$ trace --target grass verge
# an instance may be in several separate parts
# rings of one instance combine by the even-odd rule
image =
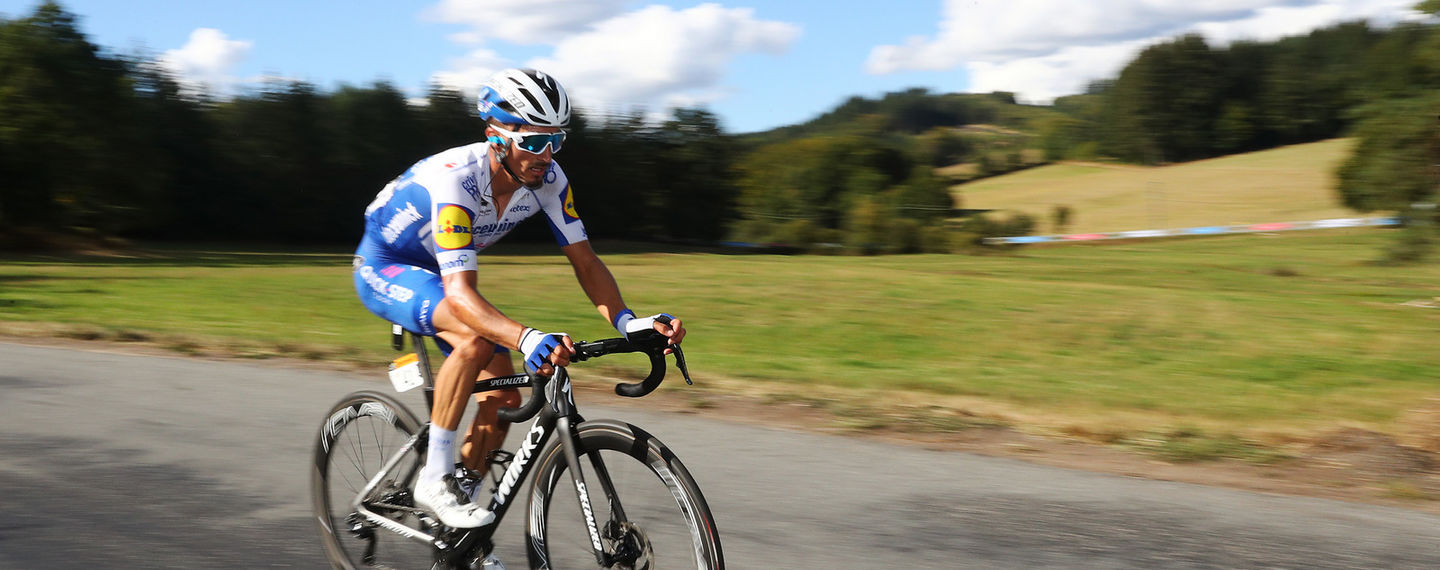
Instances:
[[[642,314],[664,310],[684,317],[691,332],[686,344],[698,382],[722,391],[831,399],[844,428],[945,430],[997,424],[1135,446],[1172,458],[1246,457],[1254,446],[1280,445],[1342,425],[1389,434],[1434,433],[1431,427],[1406,425],[1410,412],[1440,394],[1440,354],[1433,350],[1440,310],[1416,301],[1440,298],[1440,266],[1382,267],[1372,263],[1390,231],[1359,229],[1027,250],[1004,256],[795,257],[696,251],[648,252],[598,245],[633,307]],[[362,308],[354,295],[346,252],[263,252],[192,248],[140,250],[109,256],[13,256],[0,260],[0,327],[13,334],[147,342],[189,353],[216,353],[258,358],[281,356],[379,366],[391,357],[385,324]],[[614,335],[576,286],[569,266],[550,248],[511,247],[484,256],[479,286],[486,297],[521,322],[591,340]],[[602,371],[619,376],[640,372],[643,362],[602,362]]]

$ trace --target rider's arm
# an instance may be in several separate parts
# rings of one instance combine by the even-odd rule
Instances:
[[[614,323],[617,316],[626,309],[617,283],[612,274],[594,251],[588,240],[561,247],[571,265],[582,288],[600,313],[609,322]]]
[[[587,240],[561,247],[571,265],[582,288],[603,317],[614,325],[620,314],[627,311],[617,283],[612,274],[596,254]],[[671,344],[679,344],[684,337],[685,331],[680,319],[674,319],[668,324],[655,322],[653,326],[659,332],[670,338]]]
[[[445,300],[450,303],[450,311],[466,325],[484,337],[508,348],[518,350],[520,338],[524,326],[506,316],[480,295],[476,289],[477,271],[460,271],[441,276],[445,294]]]

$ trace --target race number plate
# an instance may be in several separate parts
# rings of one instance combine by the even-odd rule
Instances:
[[[423,381],[419,366],[418,357],[415,353],[410,353],[393,360],[389,368],[389,376],[393,385],[398,392],[403,392],[422,385]]]

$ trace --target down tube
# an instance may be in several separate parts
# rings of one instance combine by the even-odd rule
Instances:
[[[545,406],[538,415],[534,423],[517,450],[509,466],[503,475],[491,498],[489,509],[494,515],[496,526],[515,501],[520,488],[534,466],[536,458],[556,429],[557,417],[549,406]]]

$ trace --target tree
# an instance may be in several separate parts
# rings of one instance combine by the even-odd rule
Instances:
[[[1440,95],[1426,93],[1407,98],[1386,100],[1368,106],[1362,110],[1363,118],[1355,134],[1360,141],[1352,156],[1339,169],[1339,190],[1346,205],[1362,211],[1395,210],[1400,212],[1406,226],[1388,252],[1390,260],[1404,262],[1417,261],[1427,256],[1436,241],[1437,168],[1440,163],[1440,126],[1436,120],[1440,113]]]
[[[232,194],[214,196],[230,214],[212,222],[237,239],[282,239],[288,241],[352,241],[360,235],[356,204],[337,203],[333,182],[339,174],[334,159],[334,138],[327,133],[324,112],[324,96],[311,84],[303,82],[278,82],[269,84],[257,95],[238,98],[217,108],[219,121],[227,135],[222,149],[237,186]],[[353,192],[373,195],[377,188],[354,188]]]
[[[78,28],[75,17],[51,1],[39,5],[30,17],[0,22],[0,119],[0,207],[0,224],[9,229],[18,226],[108,228],[124,219],[118,212],[131,204],[134,190],[130,180],[116,176],[137,164],[119,126],[127,125],[130,109],[123,63],[103,56]]]
[[[1362,109],[1360,113],[1363,118],[1354,133],[1359,143],[1353,154],[1339,169],[1339,192],[1346,206],[1362,211],[1409,209],[1410,204],[1434,201],[1436,188],[1435,165],[1440,163],[1440,125],[1436,122],[1440,113],[1440,95],[1427,94],[1412,97],[1377,102]]]
[[[216,204],[212,196],[233,189],[219,173],[223,170],[217,144],[218,132],[211,113],[212,104],[203,98],[183,93],[180,85],[163,67],[150,60],[134,59],[129,64],[135,113],[130,125],[123,130],[131,135],[136,154],[144,168],[130,168],[118,173],[134,177],[139,205],[129,218],[133,225],[127,229],[129,234],[148,237],[175,238],[192,236],[195,220],[222,220],[228,213]]]
[[[891,232],[893,220],[887,209],[873,195],[858,199],[846,218],[845,230],[846,245],[853,250],[867,255],[885,252],[892,244]]]
[[[423,134],[423,145],[425,152],[433,152],[470,143],[483,138],[484,122],[475,111],[474,104],[465,98],[461,93],[438,84],[430,85],[426,100],[428,102],[418,112]]]
[[[908,179],[893,191],[894,201],[893,208],[897,217],[911,219],[925,224],[948,218],[954,207],[954,199],[946,182],[940,177],[936,175],[934,169],[926,165],[917,164],[913,169]]]
[[[746,154],[741,160],[739,184],[740,191],[739,214],[747,221],[742,225],[749,239],[762,239],[778,226],[794,219],[807,219],[820,228],[841,229],[851,215],[856,204],[863,199],[876,198],[909,178],[915,162],[900,149],[897,141],[884,135],[883,127],[861,121],[853,135],[814,137],[762,146]]]
[[[1214,121],[1223,99],[1223,90],[1220,59],[1208,46],[1201,36],[1191,34],[1176,40],[1147,48],[1123,70],[1109,93],[1106,122],[1110,127],[1107,137],[1108,148],[1123,159],[1147,163],[1160,163],[1191,160],[1210,156],[1213,150],[1211,135]]]
[[[661,127],[661,136],[665,143],[662,163],[667,175],[659,177],[653,190],[661,194],[661,208],[649,214],[659,217],[666,233],[671,237],[697,239],[717,239],[722,237],[728,224],[733,217],[736,189],[730,182],[735,152],[733,144],[721,131],[718,119],[713,113],[699,109],[676,109],[672,118]]]

